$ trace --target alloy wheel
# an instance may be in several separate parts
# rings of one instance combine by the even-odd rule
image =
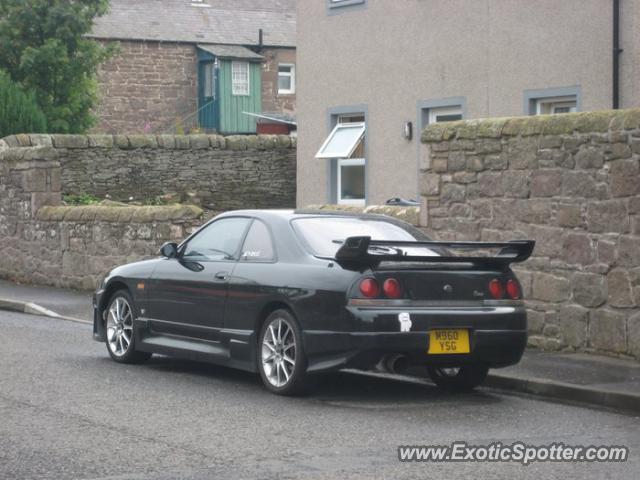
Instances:
[[[126,354],[132,341],[133,331],[133,314],[132,309],[128,301],[122,297],[117,297],[111,304],[107,316],[107,335],[109,350],[117,357],[121,357]]]
[[[296,342],[292,327],[285,318],[274,318],[267,327],[262,342],[262,367],[265,375],[270,384],[278,388],[282,387],[288,383],[293,374],[295,368],[296,350]]]

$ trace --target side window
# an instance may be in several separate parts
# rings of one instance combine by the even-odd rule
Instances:
[[[248,233],[243,246],[241,256],[241,261],[245,261],[249,262],[253,261],[262,262],[275,260],[275,254],[271,236],[267,227],[262,221],[255,220],[252,225]]]
[[[182,256],[187,259],[205,261],[210,261],[229,260],[233,259],[239,248],[242,238],[251,219],[245,218],[226,218],[214,222],[201,231],[187,243]]]

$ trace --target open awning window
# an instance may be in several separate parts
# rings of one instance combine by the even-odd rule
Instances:
[[[350,158],[364,137],[365,131],[365,123],[339,123],[334,128],[325,141],[316,155],[316,158],[323,159],[346,158]]]

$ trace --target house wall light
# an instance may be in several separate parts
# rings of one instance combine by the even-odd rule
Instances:
[[[403,135],[406,140],[411,140],[413,135],[413,126],[412,122],[409,121],[404,123],[403,130]]]

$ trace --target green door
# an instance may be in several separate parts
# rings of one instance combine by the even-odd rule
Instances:
[[[227,134],[250,134],[256,132],[256,118],[245,113],[261,113],[261,95],[262,91],[261,76],[261,62],[257,61],[235,60],[226,59],[220,61],[220,68],[218,72],[219,104],[219,132]]]

